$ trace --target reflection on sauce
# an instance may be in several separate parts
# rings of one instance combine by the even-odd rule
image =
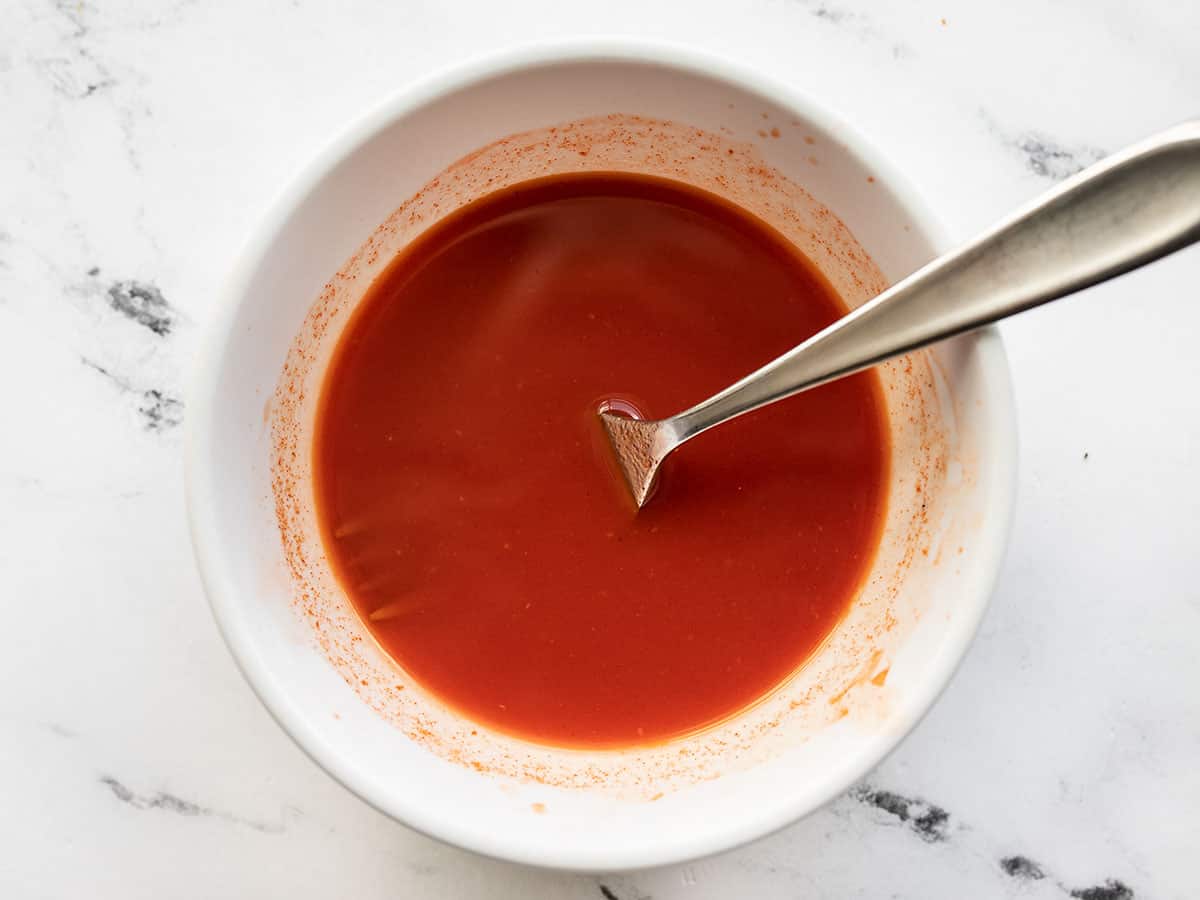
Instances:
[[[828,285],[774,231],[716,198],[673,183],[628,175],[582,174],[530,182],[475,202],[418,238],[373,284],[337,347],[323,388],[314,445],[317,505],[326,550],[339,580],[382,647],[424,687],[474,721],[530,740],[571,747],[613,747],[655,743],[723,719],[765,695],[807,658],[844,614],[873,558],[886,505],[888,442],[881,389],[874,372],[862,373],[748,415],[689,443],[672,455],[652,503],[637,515],[598,455],[597,403],[616,399],[649,416],[672,415],[782,353],[844,312]]]

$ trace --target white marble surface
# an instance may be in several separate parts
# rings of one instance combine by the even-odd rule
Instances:
[[[348,117],[429,69],[525,39],[581,33],[639,33],[715,50],[796,83],[846,114],[907,170],[954,231],[963,236],[1094,156],[1200,111],[1200,6],[1190,0],[1019,0],[1009,3],[837,0],[534,2],[100,2],[0,0],[0,510],[4,652],[0,656],[0,897],[206,897],[681,898],[1180,898],[1200,896],[1200,590],[1194,570],[1200,554],[1199,249],[1006,326],[1021,420],[1021,485],[1012,546],[985,626],[953,685],[914,735],[868,780],[869,788],[754,846],[688,866],[604,878],[548,874],[481,859],[422,838],[376,813],[331,781],[288,741],[242,681],[212,624],[190,554],[182,493],[183,374],[230,258],[272,195]],[[947,812],[914,828],[901,798],[918,798]],[[115,307],[160,293],[166,305],[138,321]]]

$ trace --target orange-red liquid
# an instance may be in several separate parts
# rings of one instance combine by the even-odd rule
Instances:
[[[728,717],[770,691],[799,666],[843,616],[873,558],[886,504],[889,441],[878,377],[866,372],[774,405],[696,438],[672,458],[651,504],[636,514],[598,452],[597,404],[621,391],[651,417],[674,414],[780,354],[845,312],[829,285],[773,230],[719,199],[670,182],[623,175],[588,174],[534,181],[478,201],[427,232],[377,279],[342,337],[324,384],[314,447],[317,500],[325,544],[337,576],[379,642],[423,687],[477,722],[533,741],[584,748],[658,742]]]

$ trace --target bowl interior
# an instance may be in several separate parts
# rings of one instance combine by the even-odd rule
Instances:
[[[219,623],[246,675],[277,719],[318,762],[370,803],[422,831],[480,852],[535,864],[593,870],[644,866],[695,857],[753,839],[820,806],[879,761],[930,706],[964,652],[983,612],[1007,534],[1013,473],[1011,404],[1003,352],[990,331],[956,340],[883,369],[894,439],[890,510],[880,557],[854,609],[813,661],[763,703],[710,732],[654,749],[593,754],[532,747],[455,719],[377,652],[323,564],[306,477],[308,432],[322,365],[350,309],[394,251],[457,205],[507,182],[551,171],[618,169],[668,175],[726,195],[765,218],[798,243],[854,306],[936,254],[935,228],[897,176],[828,114],[755,76],[667,52],[609,50],[524,55],[435,82],[373,113],[333,147],[289,192],[246,253],[200,366],[190,431],[189,490],[196,550]]]

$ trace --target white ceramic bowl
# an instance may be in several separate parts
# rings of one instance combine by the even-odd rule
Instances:
[[[534,747],[458,720],[378,652],[346,605],[316,542],[306,474],[311,407],[325,357],[347,312],[388,256],[441,214],[497,183],[546,171],[621,167],[666,174],[732,195],[799,241],[854,304],[930,259],[943,246],[937,225],[902,177],[846,124],[811,100],[752,72],[681,50],[623,42],[531,48],[471,65],[402,92],[355,124],[291,185],[248,244],[214,313],[189,401],[188,496],[194,547],[216,618],[241,670],[282,727],[326,770],[369,803],[421,832],[485,854],[536,865],[586,870],[646,867],[709,854],[755,839],[820,807],[874,767],[925,714],[961,660],[982,616],[1007,539],[1014,485],[1014,422],[1006,361],[996,332],[982,331],[883,370],[894,434],[891,506],[880,558],[852,611],[813,660],[764,702],[719,727],[663,747],[614,753],[581,753]],[[442,181],[391,215],[441,172]]]

